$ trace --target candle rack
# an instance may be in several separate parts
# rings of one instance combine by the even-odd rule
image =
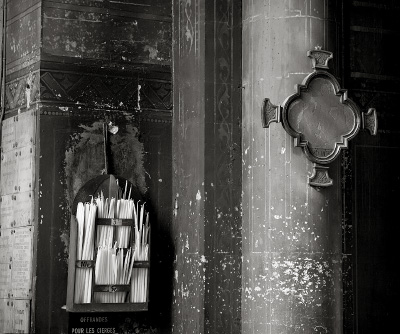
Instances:
[[[93,250],[90,259],[82,259],[82,256],[78,256],[79,251],[79,226],[77,209],[80,203],[94,203],[92,198],[102,192],[107,193],[110,199],[118,197],[118,192],[122,190],[117,185],[117,181],[129,183],[126,180],[109,175],[102,175],[85,183],[76,196],[72,207],[70,233],[67,298],[66,309],[70,312],[131,312],[148,310],[149,299],[150,251],[150,241],[149,224],[145,225],[144,218],[139,221],[138,213],[135,219],[119,218],[99,218],[96,211],[94,222],[94,229],[91,246]],[[114,253],[114,260],[119,255],[125,264],[131,258],[130,272],[124,270],[123,277],[130,279],[123,284],[114,281],[113,284],[104,284],[98,281],[98,276],[94,274],[99,272],[99,268],[101,247],[99,243],[99,234],[102,227],[112,229],[112,246],[107,249]],[[115,243],[118,235],[117,231],[122,228],[129,228],[129,239],[124,247],[117,248]],[[85,300],[79,298],[80,284],[85,280]],[[146,252],[138,252],[137,245],[142,245]],[[148,231],[144,236],[140,235],[143,231]],[[138,241],[139,235],[143,243]],[[142,215],[145,210],[142,206]],[[137,214],[140,206],[137,206]],[[108,264],[112,262],[100,262]],[[140,199],[134,202],[139,203]]]

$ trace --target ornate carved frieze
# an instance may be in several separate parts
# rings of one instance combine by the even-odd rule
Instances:
[[[172,108],[171,91],[171,83],[169,79],[150,78],[152,77],[139,78],[136,74],[131,77],[123,76],[112,76],[104,75],[71,73],[65,72],[43,71],[41,75],[41,92],[40,96],[41,102],[61,102],[68,105],[91,107],[101,109],[111,109],[127,111],[132,111],[149,110],[171,112]]]
[[[265,98],[262,109],[262,125],[268,128],[271,122],[281,122],[284,128],[294,139],[294,146],[302,148],[308,159],[314,163],[313,175],[309,179],[309,184],[318,188],[330,186],[333,182],[328,175],[328,167],[322,166],[330,163],[336,159],[342,149],[347,149],[349,140],[358,134],[361,127],[368,130],[374,136],[377,131],[377,118],[375,109],[371,109],[367,112],[361,113],[358,107],[347,95],[347,90],[341,88],[335,77],[328,72],[328,62],[332,57],[332,53],[316,47],[316,50],[311,50],[307,54],[312,60],[314,71],[304,78],[303,83],[297,86],[296,93],[286,98],[281,107],[275,106],[269,100]]]

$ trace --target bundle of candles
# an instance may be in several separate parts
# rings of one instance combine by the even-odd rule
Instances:
[[[98,249],[95,270],[95,285],[129,285],[131,277],[134,260],[134,255],[131,248],[128,249],[124,258],[124,248],[117,249],[115,243],[114,247],[108,247],[100,246]],[[94,301],[100,303],[123,303],[126,299],[126,291],[119,292],[117,291],[112,293],[106,292],[95,292],[94,297]]]
[[[126,192],[125,190],[123,198],[116,200],[113,197],[109,202],[109,198],[104,198],[103,192],[96,199],[96,204],[98,208],[98,218],[109,218],[132,219],[135,212],[135,204],[133,199],[126,199]],[[111,245],[114,239],[114,230],[113,226],[99,225],[97,228],[97,246],[107,246]],[[119,226],[117,230],[116,240],[119,247],[122,248],[127,248],[129,245],[131,230],[131,226]]]
[[[95,303],[121,303],[125,302],[138,303],[147,301],[148,268],[134,268],[134,261],[149,261],[149,235],[150,229],[148,212],[145,212],[144,203],[139,206],[139,201],[135,202],[130,197],[131,190],[127,196],[127,186],[126,185],[125,190],[120,199],[104,198],[103,193],[89,203],[84,204],[80,202],[77,209],[78,233],[77,260],[93,260],[94,254],[94,233],[96,227],[96,244],[97,252],[96,256],[94,284],[111,286],[124,285],[131,288],[128,298],[126,289],[117,289],[113,292],[95,292],[93,298]],[[90,303],[92,287],[92,268],[76,268],[75,303]],[[96,213],[98,218],[133,219],[134,226],[95,225]]]
[[[143,221],[144,217],[144,209],[142,205],[140,212],[140,215],[135,214],[135,246],[134,259],[137,261],[148,261],[149,257],[149,249],[148,238],[150,229],[149,222],[149,216],[147,212],[145,222]],[[147,298],[148,272],[148,268],[134,268],[132,272],[130,302],[137,303],[146,302]],[[139,209],[135,212],[138,213]]]
[[[97,207],[93,202],[84,204],[80,202],[77,207],[77,213],[76,215],[78,227],[77,254],[77,260],[93,260],[94,252],[94,243],[95,221]],[[75,303],[91,303],[92,277],[93,268],[76,268],[76,279],[75,295],[74,297]]]

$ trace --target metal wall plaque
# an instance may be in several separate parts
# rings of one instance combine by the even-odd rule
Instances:
[[[11,296],[14,298],[30,298],[31,294],[32,266],[32,240],[33,232],[32,234],[33,227],[22,227],[13,229],[14,238],[12,258],[12,270],[11,274],[12,282],[12,292]]]
[[[11,300],[7,299],[1,299],[0,297],[0,333],[13,333],[12,318],[12,304]]]
[[[7,229],[12,227],[14,220],[14,196],[13,194],[9,194],[7,195],[1,196],[0,203],[0,227],[2,230]]]
[[[16,333],[29,333],[30,325],[30,301],[28,300],[14,300],[12,301],[13,305],[11,312],[13,314],[11,314],[13,329]]]
[[[32,110],[25,112],[18,115],[15,120],[16,132],[16,138],[17,148],[19,148],[35,144],[36,128],[36,112]]]
[[[34,145],[22,147],[17,150],[17,164],[18,170],[17,187],[14,191],[22,192],[29,191],[33,189],[34,183],[34,174],[35,169],[34,160]]]
[[[14,236],[11,229],[1,229],[0,236],[0,298],[9,298],[11,295],[11,272],[12,252],[13,240]]]
[[[11,262],[12,252],[13,238],[13,234],[11,233],[11,229],[1,229],[0,234],[0,263],[9,263]]]
[[[4,230],[3,228],[0,233],[0,298],[9,298],[11,295],[11,264],[12,252],[13,236],[10,229]]]
[[[264,99],[262,110],[262,126],[268,128],[272,122],[282,122],[285,131],[294,138],[294,145],[302,148],[308,159],[313,162],[313,173],[309,178],[309,185],[319,188],[327,187],[333,184],[333,180],[328,176],[328,166],[323,166],[335,160],[343,149],[348,148],[348,143],[359,131],[361,127],[369,130],[372,135],[377,133],[377,118],[375,110],[361,113],[356,104],[347,97],[347,90],[342,89],[334,76],[328,72],[328,61],[333,57],[331,52],[318,49],[310,51],[306,54],[311,58],[314,71],[308,75],[296,89],[296,93],[286,98],[281,107],[273,105],[269,99]]]
[[[15,130],[16,131],[15,125],[14,118],[3,119],[2,126],[1,147],[1,152],[7,152],[15,148],[16,138]]]
[[[26,191],[19,193],[13,195],[14,200],[13,201],[13,213],[14,219],[11,227],[18,227],[32,225],[34,216],[34,191]]]
[[[17,185],[17,156],[18,154],[16,150],[12,150],[10,151],[1,153],[1,166],[0,185],[1,195],[10,194],[14,192]]]
[[[7,298],[11,297],[11,292],[12,294],[11,287],[11,264],[9,263],[0,263],[0,298]]]

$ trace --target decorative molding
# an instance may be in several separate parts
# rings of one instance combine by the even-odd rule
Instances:
[[[311,58],[312,60],[312,68],[315,69],[329,69],[328,64],[329,60],[333,58],[333,53],[328,51],[322,50],[320,50],[322,49],[317,47],[315,50],[311,50],[307,52],[307,56]]]
[[[172,109],[172,101],[171,96],[172,86],[170,80],[147,77],[143,78],[136,77],[97,75],[86,73],[43,71],[41,75],[41,88],[40,101],[46,103],[50,102],[85,107],[90,107],[101,109],[128,111],[152,110],[170,112]]]
[[[268,128],[270,124],[274,122],[279,123],[281,120],[281,107],[275,105],[271,103],[270,99],[266,98],[265,98],[262,105],[262,124],[264,128]]]
[[[196,33],[195,30],[195,26],[194,22],[196,21],[195,3],[192,8],[192,5],[191,1],[186,1],[184,5],[181,7],[183,11],[181,15],[182,19],[181,32],[182,36],[181,40],[183,45],[182,52],[188,56],[192,51],[193,46]]]
[[[108,118],[112,119],[121,117],[132,122],[136,120],[140,122],[167,123],[172,123],[172,112],[148,110],[143,110],[140,112],[127,112],[118,110],[110,114],[108,109],[94,109],[83,107],[78,107],[74,106],[68,107],[58,106],[51,103],[40,103],[39,105],[40,115],[45,116],[74,117],[78,117],[82,119],[102,119]]]
[[[376,135],[377,133],[378,127],[378,123],[376,109],[374,108],[370,108],[367,112],[362,114],[362,119],[363,129],[368,130],[371,135]]]
[[[319,165],[314,163],[313,166],[313,173],[309,178],[309,185],[319,188],[324,188],[332,185],[333,184],[333,180],[329,177],[328,171],[329,167]]]

